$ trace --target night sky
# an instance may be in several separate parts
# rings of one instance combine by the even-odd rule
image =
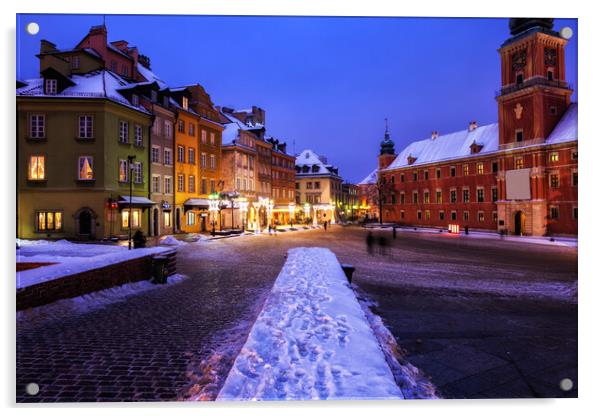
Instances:
[[[480,125],[497,122],[497,106],[493,93],[500,88],[500,63],[497,49],[509,36],[508,19],[377,18],[148,16],[126,16],[106,15],[109,41],[126,40],[150,58],[152,69],[171,86],[199,83],[205,87],[215,104],[240,108],[257,105],[265,109],[268,134],[288,142],[290,153],[308,148],[327,156],[347,181],[359,182],[376,167],[379,143],[383,136],[385,116],[389,119],[389,127],[398,152],[409,142],[430,137],[431,130],[437,130],[442,134],[467,128],[469,120],[477,120]],[[56,44],[58,48],[72,48],[85,36],[91,26],[101,24],[104,19],[99,15],[17,15],[17,79],[38,77],[39,40],[46,39]],[[577,101],[577,19],[556,19],[555,30],[568,26],[575,32],[566,49],[567,80],[574,86],[573,101]],[[25,25],[32,21],[39,23],[41,31],[33,37],[25,32]]]

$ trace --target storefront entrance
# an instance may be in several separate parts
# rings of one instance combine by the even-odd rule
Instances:
[[[526,216],[524,212],[522,211],[517,211],[515,214],[515,235],[523,235],[523,234],[525,230],[525,224]]]

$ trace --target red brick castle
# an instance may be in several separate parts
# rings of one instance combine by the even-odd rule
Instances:
[[[502,67],[502,86],[496,95],[498,106],[498,123],[482,126],[472,121],[466,130],[443,135],[433,132],[430,138],[412,143],[396,155],[388,131],[381,145],[378,177],[383,221],[420,226],[447,227],[451,224],[463,227],[501,231],[521,235],[577,235],[577,225],[577,104],[570,101],[572,90],[565,79],[564,49],[567,41],[553,30],[553,19],[510,19],[511,36],[499,49]]]

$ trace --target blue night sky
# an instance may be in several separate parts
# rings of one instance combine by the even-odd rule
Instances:
[[[150,57],[153,71],[172,86],[199,83],[205,87],[215,104],[240,108],[257,105],[265,109],[268,133],[289,143],[290,151],[308,148],[327,156],[330,162],[338,166],[343,177],[352,182],[359,182],[376,167],[379,143],[383,136],[384,118],[388,117],[391,134],[398,152],[410,142],[429,137],[432,130],[438,130],[441,134],[467,128],[469,120],[477,120],[480,125],[497,122],[497,105],[493,94],[500,86],[500,64],[497,49],[509,36],[508,19],[405,18],[168,16],[130,16],[106,15],[109,41],[124,39]],[[37,78],[39,41],[46,38],[61,48],[71,48],[85,36],[91,26],[103,23],[101,15],[17,15],[17,79]],[[574,32],[566,51],[567,79],[577,89],[577,19],[556,19],[555,30],[568,25]],[[40,24],[40,32],[33,37],[25,32],[25,26],[31,20]]]

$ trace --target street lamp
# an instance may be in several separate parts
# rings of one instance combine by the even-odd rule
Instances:
[[[289,213],[289,217],[290,227],[292,230],[293,226],[293,220],[295,209],[295,204],[293,203],[289,203],[288,207]]]
[[[132,250],[132,204],[133,182],[133,173],[134,167],[132,163],[136,156],[134,155],[127,155],[128,162],[129,184],[129,203],[128,226],[128,250]]]

